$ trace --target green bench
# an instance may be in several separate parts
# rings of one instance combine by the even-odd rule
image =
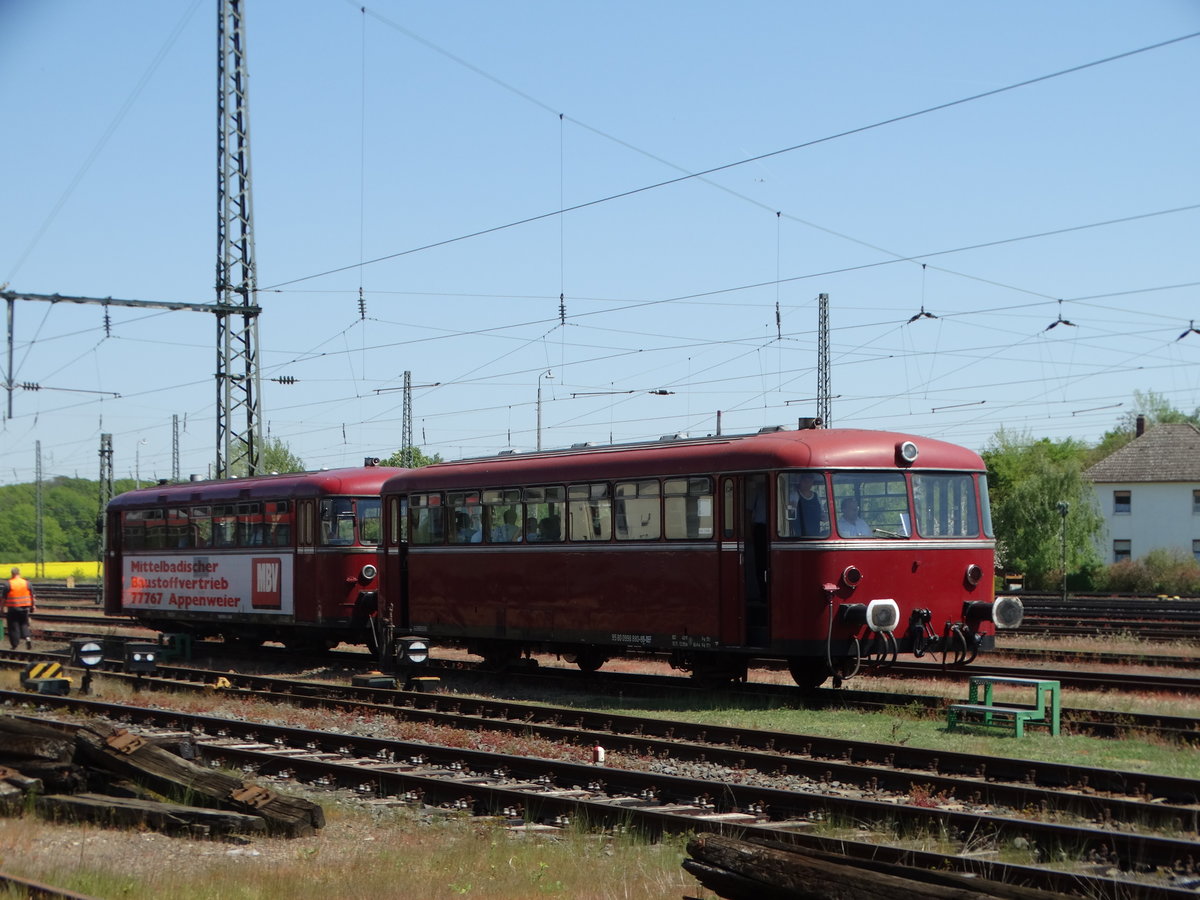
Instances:
[[[1052,735],[1059,736],[1061,714],[1060,683],[1055,680],[990,676],[972,676],[969,680],[969,697],[967,702],[952,704],[948,709],[948,729],[969,722],[995,727],[1006,727],[1011,723],[1016,737],[1023,737],[1026,724],[1042,724],[1048,726]],[[994,689],[995,685],[1005,685],[1034,688],[1036,703],[1031,706],[999,706],[994,704]]]

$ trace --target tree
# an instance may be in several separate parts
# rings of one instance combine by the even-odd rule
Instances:
[[[274,473],[305,472],[305,466],[301,458],[294,454],[282,439],[275,437],[270,437],[265,440],[261,455],[260,474]]]
[[[427,455],[419,447],[410,447],[414,468],[418,468],[444,461],[440,454],[436,453],[431,456]],[[402,447],[387,458],[381,461],[380,465],[400,467],[403,465],[404,451]]]
[[[1091,483],[1083,474],[1088,454],[1087,446],[1070,438],[1056,443],[1047,439],[1033,440],[1027,433],[1017,434],[1002,429],[995,434],[982,454],[989,468],[988,479],[999,562],[1010,572],[1023,572],[1030,587],[1043,588],[1053,587],[1062,574],[1063,528],[1066,532],[1066,571],[1097,568],[1100,563],[1094,540],[1103,525]],[[1064,517],[1058,504],[1065,502],[1070,510]]]

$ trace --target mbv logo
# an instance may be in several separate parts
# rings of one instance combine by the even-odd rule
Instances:
[[[253,558],[252,563],[252,607],[256,609],[282,609],[282,593],[281,589],[282,573],[281,561],[277,558]]]

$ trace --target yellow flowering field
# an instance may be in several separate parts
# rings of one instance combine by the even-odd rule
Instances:
[[[73,577],[77,580],[98,580],[100,576],[100,564],[96,561],[72,562],[46,562],[43,567],[43,572],[39,573],[34,562],[16,562],[10,563],[0,561],[0,578],[5,578],[13,565],[19,566],[23,575],[31,580],[66,581],[68,577]]]

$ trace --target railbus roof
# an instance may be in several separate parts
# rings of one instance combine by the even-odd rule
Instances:
[[[984,471],[984,463],[976,452],[949,442],[901,433],[852,429],[767,430],[756,434],[664,439],[657,441],[480,457],[432,465],[399,473],[384,485],[384,493],[520,484],[556,483],[657,475],[667,476],[727,472],[759,471],[786,468],[863,469],[899,468]],[[919,456],[911,465],[900,466],[899,447],[908,441],[917,446]]]
[[[398,467],[371,466],[342,468],[296,473],[287,473],[243,478],[158,484],[122,493],[110,501],[109,508],[127,508],[172,504],[220,502],[259,499],[291,499],[320,496],[377,494],[388,479],[407,470]]]

